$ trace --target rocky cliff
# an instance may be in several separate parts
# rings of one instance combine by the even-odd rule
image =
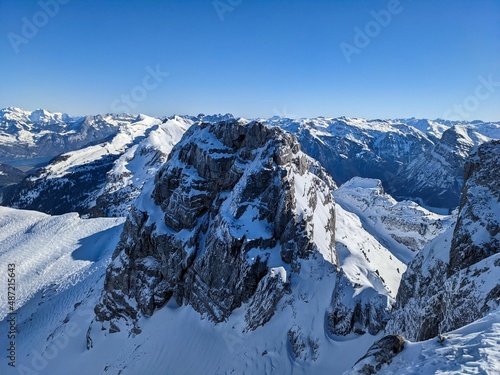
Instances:
[[[234,121],[194,125],[174,148],[167,162],[160,170],[151,189],[146,188],[130,215],[106,276],[105,289],[96,310],[97,320],[112,331],[119,330],[120,317],[130,322],[140,315],[150,316],[172,298],[179,304],[189,304],[200,313],[217,322],[226,320],[233,310],[247,302],[247,330],[263,324],[272,317],[276,304],[288,290],[292,276],[301,272],[300,258],[323,257],[333,264],[338,264],[335,248],[335,215],[332,194],[335,185],[318,163],[301,152],[295,137],[277,128],[271,128],[255,122],[246,125]]]
[[[411,340],[425,340],[470,323],[498,307],[500,295],[500,285],[498,281],[498,275],[500,271],[500,163],[500,141],[491,141],[480,146],[469,159],[465,167],[465,182],[456,226],[431,242],[410,264],[402,279],[397,298],[397,306],[387,327],[388,332],[402,335]]]

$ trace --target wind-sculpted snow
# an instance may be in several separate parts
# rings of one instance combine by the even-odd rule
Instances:
[[[85,278],[92,269],[92,264],[100,259],[112,245],[112,239],[116,237],[120,229],[124,219],[96,219],[82,220],[76,213],[59,216],[51,216],[37,212],[12,209],[0,206],[0,265],[5,271],[8,264],[14,264],[16,277],[16,308],[20,308],[38,293],[49,293],[51,289],[64,290],[70,288]],[[7,293],[1,293],[0,298],[0,321],[7,315]],[[7,273],[3,272],[2,279],[6,285]]]
[[[500,311],[496,310],[483,318],[461,328],[426,341],[419,342],[401,341],[401,336],[396,342],[393,336],[388,336],[373,345],[365,356],[350,370],[345,372],[344,375],[372,374],[395,374],[402,375],[425,374],[451,374],[455,375],[470,374],[497,374],[500,367],[499,339],[500,335]]]

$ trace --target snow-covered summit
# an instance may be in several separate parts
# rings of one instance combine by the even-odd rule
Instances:
[[[72,120],[72,117],[65,113],[54,112],[50,112],[44,109],[37,109],[33,111],[28,111],[20,108],[14,107],[7,107],[0,110],[0,119],[6,120],[23,122],[28,123],[30,122],[35,123],[39,123],[52,124],[60,122],[68,122]]]

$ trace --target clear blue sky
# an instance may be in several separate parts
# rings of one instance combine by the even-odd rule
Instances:
[[[393,0],[319,0],[315,1],[271,0],[180,0],[176,1],[70,0],[51,15],[36,1],[0,0],[0,107],[15,106],[28,109],[43,108],[77,115],[113,112],[124,105],[122,95],[135,94],[130,112],[159,115],[233,112],[235,116],[254,117],[281,114],[297,116],[355,116],[373,118],[418,117],[434,118],[457,115],[454,105],[466,105],[465,119],[500,120],[500,0],[401,0],[387,25],[377,26],[372,12],[386,11]],[[355,44],[356,27],[372,34],[368,42]],[[148,77],[148,67],[170,73],[157,82]],[[358,48],[347,60],[341,44]],[[482,83],[480,77],[497,83],[475,90]],[[36,35],[26,25],[26,21],[38,24]],[[57,0],[41,0],[48,4]]]

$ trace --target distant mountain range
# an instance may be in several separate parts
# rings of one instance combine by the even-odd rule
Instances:
[[[31,112],[9,107],[0,111],[0,161],[13,167],[44,165],[42,169],[32,169],[29,176],[15,186],[23,176],[18,170],[4,171],[3,186],[11,185],[4,193],[3,204],[55,214],[75,211],[96,216],[107,215],[99,206],[98,197],[117,189],[110,186],[124,172],[130,176],[136,172],[122,169],[127,162],[121,156],[129,159],[136,148],[150,150],[148,135],[158,127],[166,129],[175,121],[180,127],[173,139],[163,139],[167,143],[174,143],[186,128],[195,123],[211,123],[233,119],[233,115],[196,116],[176,116],[154,119],[144,115],[112,114],[73,118],[67,115],[40,110]],[[280,127],[296,135],[304,151],[322,164],[339,186],[355,176],[380,179],[385,189],[398,199],[413,199],[428,207],[440,208],[447,212],[458,206],[463,180],[463,169],[467,155],[474,147],[491,139],[500,139],[500,123],[487,123],[478,121],[464,123],[436,120],[399,119],[395,120],[368,120],[352,118],[319,118],[295,120],[276,116],[269,119],[259,119],[263,124]],[[130,198],[114,196],[114,200],[123,200],[122,206],[130,207]],[[142,171],[147,167],[136,160],[130,168]],[[158,166],[148,164],[147,168],[153,175]],[[58,197],[58,205],[51,204],[53,197]],[[143,158],[145,164],[152,162]],[[127,178],[130,184],[133,178]],[[118,216],[122,209],[117,209]],[[124,195],[123,188],[119,194]]]

